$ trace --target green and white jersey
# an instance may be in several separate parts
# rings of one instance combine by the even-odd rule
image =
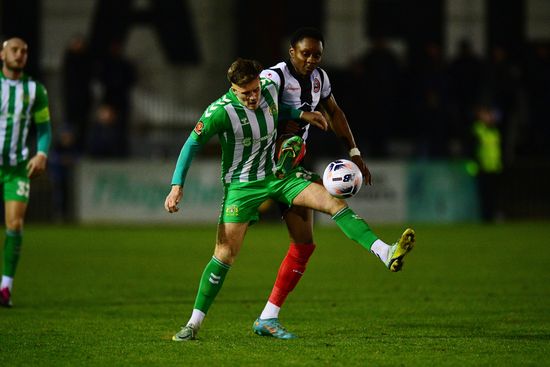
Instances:
[[[18,80],[12,80],[5,77],[0,70],[0,147],[1,151],[0,158],[0,166],[15,166],[29,157],[29,150],[26,142],[31,121],[33,118],[36,124],[49,123],[50,118],[47,91],[43,85],[25,75]]]
[[[205,144],[213,135],[218,135],[222,147],[221,178],[223,184],[234,182],[246,182],[260,180],[273,173],[275,164],[274,157],[277,122],[279,111],[277,95],[278,90],[275,84],[267,79],[261,79],[261,86],[260,101],[257,110],[251,110],[242,105],[231,89],[224,95],[208,107],[204,112],[191,135],[200,145]]]

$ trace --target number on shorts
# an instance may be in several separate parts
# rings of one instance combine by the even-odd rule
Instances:
[[[18,181],[18,188],[16,192],[17,195],[22,196],[28,198],[29,196],[30,188],[30,184],[26,182],[22,181]]]

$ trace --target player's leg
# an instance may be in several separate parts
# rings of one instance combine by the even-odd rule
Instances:
[[[21,251],[23,222],[27,206],[25,202],[10,200],[5,202],[5,221],[6,229],[4,245],[3,264],[3,268],[2,279],[0,285],[0,304],[7,307],[11,307],[11,295],[13,286],[13,282],[19,261]]]
[[[284,219],[287,227],[291,242],[287,253],[279,269],[275,284],[268,301],[280,308],[285,301],[288,295],[296,286],[306,269],[307,263],[315,248],[313,240],[313,213],[310,208],[292,206],[284,215]],[[267,312],[262,313],[261,318],[272,318],[278,316],[278,310],[274,309],[273,311],[263,310]]]
[[[230,184],[226,187],[218,227],[216,245],[213,257],[204,269],[200,282],[192,314],[187,324],[172,339],[177,341],[193,340],[205,317],[211,305],[222,286],[226,275],[230,267],[233,263],[240,250],[249,224],[256,222],[259,218],[258,207],[269,197],[262,187],[247,183]]]
[[[414,247],[415,235],[413,229],[406,229],[399,240],[391,246],[379,239],[366,222],[350,208],[349,208],[344,200],[333,198],[322,185],[311,184],[295,197],[293,204],[308,207],[331,215],[333,219],[347,237],[357,242],[380,258],[381,261],[392,271],[397,271],[401,270],[403,257]]]
[[[307,263],[315,248],[313,241],[313,214],[312,210],[304,207],[296,207],[294,206],[285,212],[284,217],[288,230],[291,242],[288,251],[279,268],[276,280],[266,305],[259,318],[255,321],[253,329],[259,335],[270,335],[280,338],[289,339],[295,336],[282,328],[278,322],[279,312],[289,293],[293,291],[306,269]]]
[[[214,254],[212,258],[206,266],[202,274],[191,317],[187,323],[173,338],[174,341],[182,341],[195,339],[197,333],[209,309],[220,290],[224,282],[226,275],[239,252],[247,230],[248,223],[219,223],[217,238]]]
[[[26,163],[24,162],[15,167],[4,167],[0,169],[4,180],[5,225],[6,229],[4,244],[3,267],[2,278],[0,284],[0,305],[7,307],[11,307],[11,297],[14,279],[19,261],[22,243],[22,234],[25,215],[29,198],[30,184],[30,180],[27,176]]]

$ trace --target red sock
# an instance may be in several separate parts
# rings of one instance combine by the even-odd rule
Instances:
[[[299,245],[291,243],[286,256],[280,266],[275,283],[268,301],[280,307],[281,307],[289,293],[294,289],[305,271],[307,263],[311,255],[315,248],[315,244],[301,244]]]

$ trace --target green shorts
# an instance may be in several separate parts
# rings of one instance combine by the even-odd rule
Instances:
[[[3,197],[4,201],[19,201],[27,203],[29,201],[30,185],[30,180],[27,175],[27,167],[26,169],[27,162],[22,162],[15,166],[0,166],[0,182],[3,187]]]
[[[251,182],[234,182],[225,185],[223,202],[219,219],[219,223],[248,223],[253,224],[259,220],[259,213],[258,208],[266,199],[272,199],[290,206],[297,195],[303,191],[308,186],[315,181],[316,177],[300,167],[298,167],[292,171],[283,179],[278,179],[272,174],[265,179]]]

